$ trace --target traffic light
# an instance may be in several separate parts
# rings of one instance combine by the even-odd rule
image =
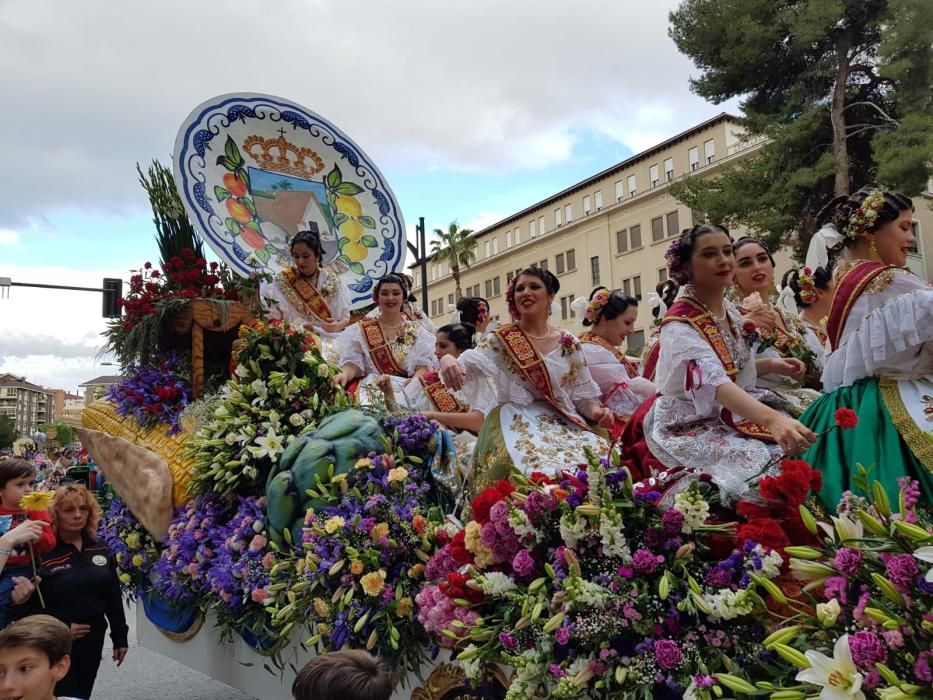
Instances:
[[[104,278],[103,283],[103,292],[102,315],[105,318],[118,318],[121,316],[122,294],[123,280],[118,278]]]

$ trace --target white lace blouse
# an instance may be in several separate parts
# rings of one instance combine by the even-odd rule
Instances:
[[[656,394],[655,384],[641,376],[630,377],[627,369],[610,350],[593,343],[583,343],[583,351],[591,376],[600,389],[604,401],[616,416],[629,416],[647,398]]]
[[[282,288],[282,282],[275,278],[272,282],[263,282],[260,287],[260,299],[271,301],[268,316],[272,319],[281,319],[293,325],[303,325],[307,323],[318,325],[321,320],[315,316],[309,316],[298,309],[289,299],[289,295]],[[348,290],[338,277],[321,267],[318,283],[318,289],[327,304],[331,314],[332,320],[340,321],[350,318],[351,305]]]
[[[413,376],[418,367],[432,368],[436,366],[436,358],[434,354],[435,337],[415,321],[406,321],[403,326],[405,339],[401,343],[391,339],[389,344],[396,361],[409,377]],[[336,343],[339,358],[338,365],[343,367],[351,363],[363,370],[364,376],[382,373],[374,364],[359,323],[354,323],[337,336]]]
[[[842,332],[840,345],[827,358],[822,377],[824,391],[828,392],[840,387],[848,386],[865,377],[879,376],[907,378],[933,374],[933,288],[908,270],[893,268],[879,274],[853,304]]]

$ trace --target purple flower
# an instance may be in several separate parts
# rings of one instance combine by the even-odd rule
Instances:
[[[570,640],[570,633],[566,626],[560,626],[555,632],[555,639],[557,643],[563,646],[567,645]]]
[[[656,555],[645,549],[640,549],[633,555],[632,565],[636,572],[643,574],[650,574],[654,572],[663,561],[663,557]]]
[[[684,517],[681,512],[673,508],[666,510],[661,519],[661,525],[668,533],[673,535],[677,534],[681,531],[684,521]]]
[[[857,573],[862,559],[862,553],[859,549],[853,548],[843,548],[838,551],[834,559],[834,565],[837,571],[846,576],[852,576]]]
[[[500,521],[504,520],[507,522],[509,511],[509,504],[504,500],[500,500],[491,507],[489,513],[490,520],[495,521]]]
[[[908,589],[912,584],[919,571],[917,562],[913,555],[907,554],[901,554],[890,557],[886,563],[886,570],[887,578],[899,588],[904,589]]]
[[[904,495],[904,503],[906,509],[913,509],[919,502],[921,496],[921,492],[918,481],[911,479],[908,475],[897,479],[900,489]]]
[[[847,589],[848,583],[846,578],[837,575],[837,577],[828,577],[824,583],[824,594],[827,599],[837,598],[841,604],[847,603]]]
[[[661,669],[670,670],[677,668],[680,664],[683,658],[683,654],[678,645],[675,641],[666,639],[656,641],[654,651],[655,659]]]
[[[876,663],[885,663],[887,659],[887,652],[884,642],[872,632],[863,630],[849,635],[849,645],[853,662],[860,668],[867,671],[874,669]]]
[[[707,571],[705,578],[707,583],[712,586],[719,588],[725,587],[731,584],[733,573],[727,569],[718,567],[714,567]]]
[[[931,668],[931,662],[933,662],[933,651],[927,650],[923,650],[920,654],[914,666],[914,673],[918,680],[928,683],[933,683],[933,668]]]
[[[510,651],[514,651],[517,647],[517,643],[513,636],[507,631],[504,630],[499,633],[499,640],[503,647]]]
[[[515,556],[512,563],[512,568],[517,575],[522,577],[530,575],[533,572],[535,563],[533,558],[527,550],[521,549]]]

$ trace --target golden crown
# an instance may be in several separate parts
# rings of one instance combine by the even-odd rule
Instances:
[[[257,135],[249,135],[242,144],[243,149],[261,169],[278,172],[308,180],[325,168],[324,163],[320,156],[311,148],[294,145],[286,140],[282,129],[278,138],[267,138]]]

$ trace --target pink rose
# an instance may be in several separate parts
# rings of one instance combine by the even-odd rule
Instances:
[[[763,304],[762,298],[758,292],[754,292],[743,299],[741,303],[741,307],[748,312],[753,312],[762,308]]]
[[[267,538],[257,534],[252,539],[249,546],[250,551],[256,552],[260,550],[265,547],[268,541]]]
[[[259,589],[254,589],[251,593],[251,598],[253,602],[258,603],[262,603],[270,597],[269,593],[264,587]]]

